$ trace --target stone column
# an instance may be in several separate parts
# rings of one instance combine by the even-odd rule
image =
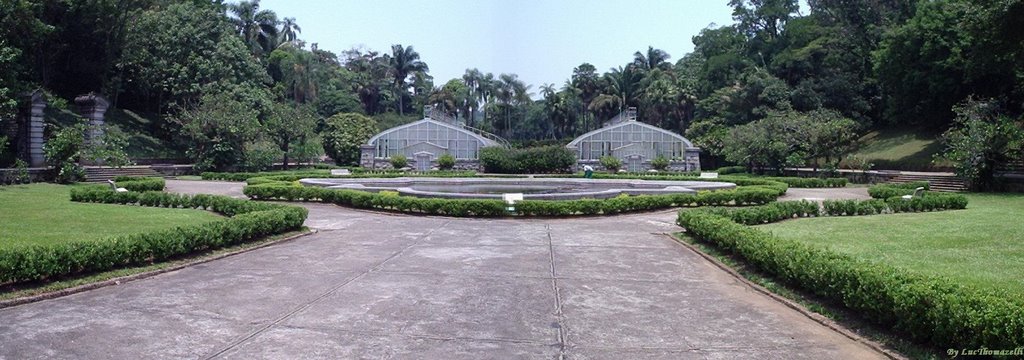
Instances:
[[[365,144],[360,146],[360,159],[359,163],[361,167],[369,169],[374,169],[375,165],[375,156],[376,146],[369,144]]]
[[[700,160],[700,148],[692,147],[694,148],[686,148],[684,158],[688,165],[689,171],[701,171]]]
[[[28,163],[30,167],[42,167],[46,166],[45,159],[42,148],[44,140],[43,132],[45,123],[44,114],[47,103],[44,93],[39,89],[24,96],[24,104],[22,107],[22,114],[18,128],[18,137],[17,152],[20,158]]]
[[[78,107],[78,114],[89,121],[90,131],[87,135],[87,141],[94,141],[100,138],[103,134],[100,127],[105,123],[104,119],[105,113],[109,106],[109,102],[103,97],[94,93],[90,93],[76,97],[74,101]]]

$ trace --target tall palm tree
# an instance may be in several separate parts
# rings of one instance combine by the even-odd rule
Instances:
[[[420,60],[420,55],[414,50],[412,46],[404,47],[400,44],[396,44],[392,46],[392,54],[390,61],[391,72],[394,77],[393,90],[398,101],[397,106],[400,115],[404,115],[404,104],[403,99],[407,92],[406,80],[411,73],[416,72],[428,72],[429,68],[427,64]]]
[[[668,53],[660,49],[656,49],[651,46],[650,45],[645,54],[638,51],[634,54],[634,60],[632,64],[638,67],[644,71],[649,71],[655,69],[659,69],[666,70],[672,66],[668,61],[670,57]]]
[[[280,42],[285,43],[292,43],[298,40],[298,34],[301,33],[301,29],[295,21],[295,18],[286,17],[283,21],[280,22],[281,28],[279,31],[279,38]]]
[[[232,22],[236,26],[236,30],[250,47],[253,54],[260,56],[267,54],[274,49],[278,33],[278,21],[276,13],[270,10],[259,10],[259,0],[250,0],[248,1],[241,1],[236,4],[228,4],[227,9]]]
[[[467,69],[465,73],[462,77],[463,83],[467,86],[468,96],[465,100],[468,110],[468,114],[467,125],[473,126],[475,121],[476,112],[480,107],[484,100],[483,93],[483,75],[478,69],[475,68],[471,69]]]
[[[642,79],[642,74],[632,66],[626,66],[625,68],[621,67],[611,69],[610,73],[606,73],[604,77],[607,84],[607,90],[609,94],[619,97],[620,111],[629,106],[637,106],[640,89],[640,83]]]

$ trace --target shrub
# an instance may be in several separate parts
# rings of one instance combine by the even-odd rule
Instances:
[[[609,171],[614,172],[620,169],[622,165],[621,160],[613,156],[607,155],[600,158],[600,163],[603,167]]]
[[[300,207],[255,202],[222,196],[204,195],[183,195],[158,192],[115,192],[100,185],[71,189],[71,201],[119,204],[137,204],[141,206],[197,208],[210,210],[230,217],[226,219],[198,225],[185,225],[171,229],[117,237],[105,241],[83,242],[66,242],[54,245],[40,245],[28,247],[0,248],[0,283],[12,283],[51,280],[61,277],[153,263],[192,253],[225,247],[276,234],[299,229],[307,217],[307,210]]]
[[[561,146],[544,146],[540,147],[521,149],[508,149],[497,147],[487,147],[482,149],[480,153],[480,161],[486,172],[493,173],[521,174],[526,173],[569,173],[576,162],[575,154],[570,150]]]
[[[395,169],[400,169],[405,168],[408,164],[408,160],[404,155],[400,154],[395,154],[397,155],[392,155],[389,159],[391,166]]]
[[[455,157],[448,153],[445,153],[438,158],[438,169],[444,171],[453,169],[456,162]]]
[[[373,119],[361,114],[351,113],[337,114],[327,119],[324,130],[321,134],[323,149],[338,165],[357,165],[360,154],[359,146],[365,143],[377,132],[376,123]]]
[[[57,171],[55,181],[59,183],[73,183],[82,180],[85,175],[84,169],[76,163],[81,156],[85,146],[85,140],[84,135],[88,128],[85,124],[79,124],[64,128],[58,131],[43,144],[44,155],[47,163]]]
[[[982,291],[962,286],[945,279],[923,276],[883,264],[864,261],[828,249],[781,238],[737,223],[758,223],[771,218],[786,218],[786,211],[800,211],[802,206],[777,203],[756,208],[728,210],[702,209],[680,211],[677,223],[697,238],[734,253],[759,270],[775,276],[782,281],[802,288],[820,297],[838,302],[863,315],[866,319],[908,335],[914,340],[933,344],[940,349],[955,345],[968,348],[1013,348],[1024,342],[1024,302],[1003,292]],[[878,199],[863,202],[831,203],[834,209],[865,203],[867,207],[879,206]],[[940,196],[947,206],[964,206],[962,196]],[[857,211],[855,207],[843,209],[844,213]]]
[[[666,156],[660,155],[655,158],[651,160],[651,164],[652,168],[659,171],[663,171],[667,169],[670,165],[670,161]]]

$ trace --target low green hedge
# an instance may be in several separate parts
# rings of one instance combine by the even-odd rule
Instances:
[[[99,187],[72,188],[71,195],[72,201],[117,204],[137,204],[143,206],[197,208],[210,210],[230,217],[226,219],[198,225],[185,225],[171,229],[117,237],[106,240],[87,242],[70,242],[52,245],[0,249],[0,283],[11,283],[52,280],[59,277],[103,271],[123,267],[149,264],[197,252],[225,247],[301,228],[308,211],[301,207],[256,202],[223,196],[205,195],[182,195],[157,192],[117,192]]]
[[[794,201],[775,202],[760,206],[736,208],[707,208],[702,210],[717,215],[726,217],[738,223],[746,225],[754,225],[780,221],[791,218],[822,216],[845,216],[868,215],[910,212],[920,212],[965,209],[968,201],[965,196],[957,194],[929,194],[923,197],[907,200],[897,197],[884,200],[877,199],[865,200],[827,200],[820,204],[804,200]]]
[[[127,190],[135,192],[156,191],[163,191],[165,187],[165,179],[158,177],[139,177],[119,176],[114,179],[116,186],[124,188]]]
[[[926,190],[930,189],[929,182],[925,181],[912,182],[895,184],[877,184],[869,187],[868,192],[871,197],[877,199],[886,199],[894,197],[913,194],[918,187],[922,187]]]
[[[555,201],[537,200],[527,200],[516,203],[516,214],[509,213],[504,202],[500,200],[470,199],[445,199],[423,198],[341,189],[330,189],[278,183],[245,186],[243,193],[255,200],[275,200],[323,202],[358,208],[450,216],[479,216],[483,217],[516,215],[527,216],[562,216],[608,214],[693,206],[761,205],[775,201],[779,194],[776,189],[754,186],[719,191],[701,192],[695,195],[687,194],[626,196],[609,199],[590,199]]]
[[[824,298],[836,301],[857,312],[867,319],[905,334],[916,341],[931,344],[938,348],[1015,348],[1024,342],[1024,300],[999,291],[984,291],[957,284],[947,279],[924,276],[888,265],[861,260],[828,249],[778,237],[737,222],[753,224],[814,212],[808,203],[794,204],[776,203],[754,209],[698,209],[680,211],[677,223],[698,238],[736,254],[760,270]],[[959,196],[939,197],[946,206],[960,207]],[[881,203],[877,200],[868,200],[869,208]],[[884,202],[890,206],[897,202],[894,198]],[[921,204],[942,205],[938,202],[928,203],[922,200]]]

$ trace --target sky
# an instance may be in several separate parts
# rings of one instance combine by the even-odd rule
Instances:
[[[541,85],[551,83],[559,87],[571,76],[573,68],[585,62],[591,63],[602,73],[632,61],[635,51],[645,51],[649,45],[669,52],[672,63],[693,50],[692,38],[704,28],[732,24],[731,9],[724,0],[430,0],[261,0],[261,8],[275,11],[279,18],[294,17],[302,30],[299,38],[340,55],[342,51],[355,47],[389,53],[392,44],[412,45],[428,65],[436,86],[461,76],[467,68],[476,68],[486,73],[515,73],[537,93]]]

